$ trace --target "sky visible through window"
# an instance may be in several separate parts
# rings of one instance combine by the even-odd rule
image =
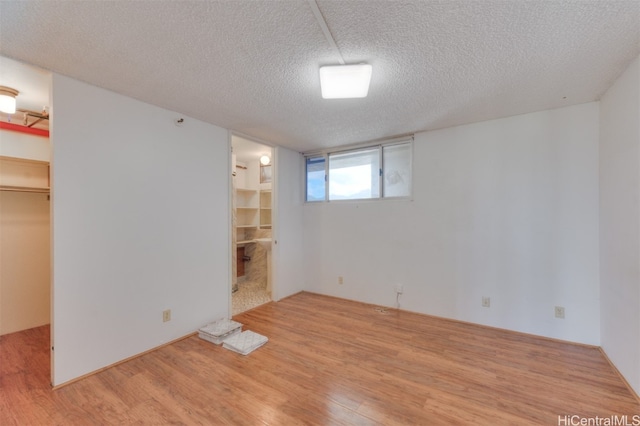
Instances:
[[[313,157],[311,158],[307,158],[306,164],[307,170],[307,201],[325,201],[325,159],[322,157]]]
[[[363,199],[372,197],[371,178],[371,164],[339,168],[331,170],[329,187],[330,189],[329,200],[353,199]]]
[[[325,199],[325,182],[324,177],[325,173],[323,169],[322,171],[316,171],[308,173],[307,177],[308,181],[307,186],[307,193],[308,201],[316,201]]]

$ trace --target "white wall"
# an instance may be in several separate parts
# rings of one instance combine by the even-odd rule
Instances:
[[[637,58],[601,99],[600,138],[600,209],[601,315],[602,347],[612,361],[634,389],[640,395],[640,108],[640,66]]]
[[[272,277],[274,284],[273,300],[278,300],[304,290],[304,276],[305,278],[303,247],[303,214],[304,194],[303,190],[304,174],[301,165],[302,157],[300,153],[279,146],[275,150],[275,189],[273,204],[275,208],[273,217],[275,224],[272,238],[276,243],[272,245]]]
[[[418,134],[414,146],[414,201],[391,201],[306,204],[304,210],[306,288],[312,291],[382,305],[395,306],[394,282],[405,286],[399,303],[403,309],[567,340],[598,345],[600,337],[598,264],[598,103],[580,105]],[[566,319],[554,319],[555,305],[565,306]],[[491,297],[491,308],[481,308],[481,296]],[[338,285],[337,276],[344,276],[344,285]]]
[[[183,127],[174,126],[174,119],[181,115],[58,75],[53,75],[52,138],[53,307],[54,384],[57,385],[185,335],[216,318],[227,316],[231,257],[229,253],[229,218],[230,156],[227,130],[186,117]],[[164,309],[172,309],[172,321],[162,323]]]

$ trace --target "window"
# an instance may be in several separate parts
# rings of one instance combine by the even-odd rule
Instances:
[[[306,202],[370,199],[407,197],[411,196],[411,154],[412,150],[411,141],[405,141],[311,155],[306,156]]]
[[[379,198],[380,194],[379,173],[380,175],[380,161],[379,148],[367,149],[329,154],[329,200],[362,199]]]
[[[411,145],[407,143],[391,145],[382,147],[384,168],[383,183],[383,189],[384,197],[409,197],[411,194]]]
[[[314,157],[306,157],[306,202],[323,201],[326,199],[325,178],[325,160],[324,156],[318,156]]]

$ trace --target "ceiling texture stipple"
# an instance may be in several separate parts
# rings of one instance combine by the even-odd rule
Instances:
[[[362,142],[597,100],[640,52],[640,0],[602,0],[436,1],[424,0],[391,1],[317,0],[318,6],[346,64],[366,62],[374,66],[369,96],[363,99],[322,100],[317,69],[323,65],[338,64],[340,59],[327,41],[307,0],[257,1],[152,1],[120,2],[42,1],[0,1],[0,55],[30,64],[262,140],[303,151]]]

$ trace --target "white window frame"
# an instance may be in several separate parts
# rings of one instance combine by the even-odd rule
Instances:
[[[387,200],[411,200],[413,197],[413,148],[414,138],[412,134],[411,136],[397,138],[383,141],[370,143],[344,146],[331,149],[308,152],[303,154],[305,161],[305,203],[311,204],[326,203],[373,202]],[[334,154],[352,152],[371,149],[372,148],[378,148],[380,170],[378,174],[379,196],[374,198],[368,198],[329,200],[330,189],[329,168],[329,155]],[[384,162],[383,149],[391,146],[409,144],[409,174],[410,178],[409,187],[409,195],[403,196],[387,197],[384,193],[384,186],[383,182],[385,166]],[[324,178],[325,188],[324,200],[308,200],[308,182],[307,159],[319,157],[324,158],[325,174]]]

